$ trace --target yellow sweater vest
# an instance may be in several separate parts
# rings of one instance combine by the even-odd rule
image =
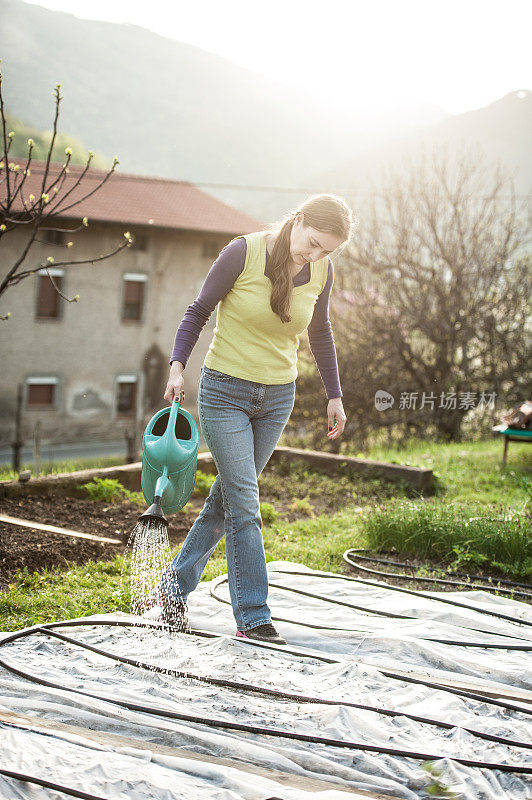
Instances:
[[[233,376],[266,384],[280,384],[292,382],[297,376],[297,353],[300,335],[308,326],[312,318],[315,303],[326,282],[328,271],[328,257],[310,264],[310,281],[304,285],[294,286],[290,310],[291,322],[283,323],[278,315],[273,312],[270,305],[271,281],[264,273],[266,262],[266,232],[256,232],[244,235],[247,245],[245,265],[231,289],[218,305],[216,324],[210,346],[204,361],[205,366]]]

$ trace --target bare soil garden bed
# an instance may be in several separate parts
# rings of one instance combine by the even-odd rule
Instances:
[[[30,572],[56,566],[66,566],[68,561],[80,563],[90,560],[108,560],[124,552],[125,546],[141,512],[136,505],[129,503],[118,504],[71,497],[62,497],[55,500],[49,497],[29,496],[23,498],[5,499],[0,503],[1,514],[70,529],[96,536],[120,539],[120,544],[93,541],[41,530],[21,527],[0,521],[0,589],[6,585],[17,569],[27,568]],[[169,532],[172,541],[178,543],[186,534],[185,528],[191,515],[183,515],[182,519],[175,515],[171,518]]]
[[[128,501],[114,502],[69,496],[54,497],[35,495],[29,495],[18,498],[5,498],[0,501],[0,514],[69,529],[96,536],[120,539],[120,544],[100,542],[0,522],[0,590],[6,587],[17,569],[27,568],[31,572],[58,566],[66,568],[69,561],[83,563],[89,560],[110,560],[118,554],[123,554],[131,532],[144,508]],[[264,482],[261,475],[260,501],[271,503],[282,519],[290,522],[300,518],[308,518],[309,514],[332,513],[340,507],[354,501],[346,479],[343,486],[337,486],[337,493],[311,491],[310,498],[305,487],[293,481],[279,480],[264,472]],[[194,494],[185,509],[168,517],[170,543],[173,548],[183,541],[205,502],[203,496]],[[294,502],[307,495],[308,503],[301,508],[294,507]]]

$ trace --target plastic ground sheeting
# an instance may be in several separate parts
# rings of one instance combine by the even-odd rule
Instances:
[[[471,608],[456,607],[422,597],[326,576],[289,561],[269,563],[270,583],[269,606],[289,647],[265,647],[236,639],[226,581],[201,584],[189,599],[190,623],[205,635],[172,634],[159,628],[101,625],[95,622],[139,623],[142,618],[117,614],[83,619],[83,626],[57,626],[0,643],[0,705],[1,767],[105,798],[257,798],[321,798],[327,800],[356,797],[428,798],[431,779],[422,755],[433,755],[441,782],[465,800],[527,800],[532,797],[532,776],[511,767],[532,769],[532,607],[483,592],[434,593],[435,597],[454,599]],[[7,799],[67,796],[0,775],[0,797]],[[164,669],[217,679],[218,684],[163,673]],[[159,671],[117,662],[112,655],[155,666]],[[485,764],[469,767],[456,759]],[[270,689],[298,697],[278,697]],[[97,653],[81,644],[107,652]]]

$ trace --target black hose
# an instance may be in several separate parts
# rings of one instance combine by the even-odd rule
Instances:
[[[504,649],[527,650],[532,649],[532,645],[518,645],[474,643],[426,637],[422,636],[423,640],[456,646]],[[315,629],[359,633],[357,629],[343,628],[300,621],[274,616],[273,620]],[[216,588],[228,580],[226,576],[221,576],[215,579],[210,589],[211,596],[218,601],[231,606],[231,601],[216,594]],[[311,593],[305,595],[328,602],[345,605],[356,609],[360,607],[349,604],[324,596]],[[478,629],[468,629],[483,634],[515,639],[522,642],[524,640],[512,635]],[[396,617],[388,612],[379,612],[363,606],[359,609],[371,614],[375,614],[387,617]],[[345,576],[323,573],[322,577],[335,578],[344,578],[348,580],[358,580]],[[269,583],[270,586],[299,593],[301,591],[277,584]],[[400,618],[411,620],[417,620],[421,618],[404,616]],[[309,573],[296,573],[308,576]]]
[[[532,715],[532,709],[521,707],[500,700],[496,700],[479,692],[475,692],[452,688],[444,684],[411,677],[395,672],[371,665],[386,677],[403,682],[426,686],[430,688],[436,688],[453,694],[522,713]],[[331,663],[342,663],[337,659],[327,659],[319,654],[307,651],[299,651],[282,646],[282,652],[327,661]],[[330,627],[301,622],[272,615],[272,620],[300,626],[330,630]],[[210,588],[210,593],[212,597],[220,602],[230,605],[230,601],[217,595],[215,590],[222,583],[228,581],[227,576],[222,576],[215,580]],[[278,650],[280,646],[254,641],[253,646],[259,646],[264,648]],[[238,642],[247,643],[251,641],[239,637]]]
[[[387,577],[398,577],[416,581],[431,582],[436,582],[448,585],[465,586],[472,588],[484,590],[492,592],[503,592],[509,594],[514,594],[511,589],[506,592],[502,587],[504,586],[524,588],[527,592],[523,593],[516,592],[515,594],[523,594],[526,596],[532,596],[532,587],[530,583],[519,582],[498,578],[494,579],[497,585],[495,586],[490,578],[483,576],[474,574],[470,575],[451,571],[447,571],[447,574],[459,578],[463,578],[463,580],[451,581],[441,578],[431,578],[398,573],[389,573],[377,570],[373,570],[357,565],[358,569]],[[350,548],[346,553],[356,553],[356,558],[365,561],[407,568],[411,566],[409,562],[402,562],[365,555],[364,554],[372,551],[362,548]],[[486,581],[486,585],[482,584],[477,585],[470,583],[470,579]]]
[[[34,632],[40,632],[115,661],[144,670],[173,677],[195,680],[199,682],[245,692],[301,703],[341,706],[351,707],[391,717],[402,716],[417,722],[445,729],[459,727],[476,737],[506,745],[526,749],[532,749],[532,743],[525,743],[510,739],[477,731],[470,728],[457,725],[399,711],[370,706],[349,701],[326,699],[286,692],[256,685],[199,675],[186,671],[172,669],[150,664],[134,659],[117,655],[62,634],[56,631],[43,628],[36,628]]]
[[[66,794],[73,797],[80,798],[83,800],[109,800],[99,795],[98,796],[58,784],[47,780],[0,768],[0,775],[20,781],[39,785],[45,788]]]
[[[136,627],[163,630],[169,628],[156,623],[113,620],[87,620],[79,619],[48,623],[42,626],[37,626],[13,633],[0,641],[0,647],[36,632],[49,633],[51,628],[62,627],[96,626],[115,627]],[[426,686],[464,697],[524,714],[532,714],[532,710],[494,699],[478,693],[455,689],[436,683],[422,680],[379,669],[384,676],[403,682]],[[138,711],[173,718],[189,720],[188,715],[178,715],[172,712],[139,706],[123,701],[119,701],[75,689],[67,689],[70,691],[99,700],[122,706],[134,711]],[[291,653],[300,657],[316,659],[329,663],[340,663],[339,659],[333,659],[299,650],[289,650],[265,643],[253,642],[253,645],[287,653]],[[12,673],[37,684],[64,690],[65,687],[21,671],[0,659],[0,665]],[[202,631],[193,631],[183,635],[196,635],[209,638],[221,638],[218,634]],[[267,735],[282,735],[298,739],[301,735],[290,735],[283,732],[271,732],[267,729],[263,732]],[[451,759],[468,766],[486,766],[485,762],[468,762],[458,759]],[[378,752],[389,752],[385,749],[372,750],[373,746],[357,748]],[[532,775],[532,768],[517,767],[517,771],[528,770]],[[203,722],[202,718],[190,717],[191,721]],[[310,737],[309,741],[320,743],[320,739]],[[396,754],[403,755],[407,751],[392,751]],[[504,768],[500,765],[493,765],[487,768]],[[250,644],[244,640],[236,639],[240,643]],[[244,726],[243,730],[251,729],[253,726]],[[376,709],[379,714],[388,710]],[[490,736],[487,734],[481,734],[481,738]],[[433,760],[441,757],[427,757]],[[232,723],[227,723],[226,727],[231,727]],[[478,735],[478,732],[470,731],[474,735]],[[506,771],[516,771],[507,767]],[[521,743],[517,743],[517,747],[522,747]],[[254,731],[260,733],[261,729]],[[328,744],[328,739],[323,741]],[[111,654],[105,654],[114,658]],[[443,727],[448,723],[442,723]],[[72,640],[79,644],[77,640]],[[275,690],[265,690],[269,692]],[[505,742],[501,738],[501,743]]]
[[[137,712],[204,725],[210,727],[317,744],[344,749],[378,753],[425,761],[432,761],[447,758],[464,766],[524,774],[532,774],[532,766],[505,764],[431,754],[367,744],[359,742],[341,740],[291,732],[260,726],[256,726],[173,712],[162,709],[119,700],[78,689],[66,687],[22,671],[0,659],[0,665],[9,672],[36,684],[73,693],[99,701],[108,703]]]
[[[75,627],[98,626],[145,628],[168,632],[180,633],[205,638],[219,639],[224,635],[216,633],[195,629],[183,631],[181,627],[174,627],[161,623],[142,623],[118,620],[92,620],[78,619],[74,620],[66,620],[44,624],[40,626],[34,626],[12,633],[0,640],[0,647],[24,637],[39,628],[46,629],[52,629],[58,627]],[[253,640],[253,645],[260,648],[269,649],[302,658],[322,661],[323,663],[334,664],[340,663],[338,659],[313,651],[306,651],[285,646],[281,646]],[[250,640],[234,636],[225,638],[233,638],[240,644],[248,644]]]
[[[506,594],[532,601],[532,593],[527,593],[512,589],[497,588],[492,586],[477,584],[465,584],[455,581],[444,579],[410,576],[405,573],[395,573],[372,569],[365,567],[357,562],[351,555],[356,550],[348,549],[343,555],[344,561],[357,570],[373,574],[385,578],[397,578],[408,580],[432,583],[437,583],[442,585],[462,587],[466,585],[468,589],[474,589],[496,593],[494,592]],[[403,591],[422,596],[428,596],[421,593],[403,588]],[[390,589],[395,588],[400,591],[400,588],[388,585]],[[373,585],[369,581],[368,585]]]
[[[443,684],[409,676],[383,669],[379,667],[378,671],[384,676],[396,681],[435,688],[457,696],[463,697],[526,715],[532,715],[532,709],[495,699],[481,693],[452,688]],[[11,634],[0,641],[0,647],[30,634],[39,627],[44,630],[53,629],[57,627],[85,627],[89,626],[112,627],[136,627],[152,629],[163,631],[168,630],[170,626],[164,626],[159,623],[122,621],[122,620],[87,620],[79,619],[55,622],[29,628]],[[232,637],[241,645],[261,648],[306,659],[318,660],[330,664],[338,664],[343,663],[338,659],[324,656],[320,653],[312,651],[290,648],[242,638]],[[184,632],[177,628],[174,632],[206,638],[221,638],[222,635],[194,629]]]
[[[433,600],[494,617],[517,624],[524,625],[532,627],[532,622],[525,620],[519,620],[513,617],[497,612],[485,610],[481,610],[460,602],[431,596],[424,593],[399,587],[391,586],[384,586],[378,583],[355,578],[351,578],[351,580],[364,583],[378,587],[424,597]],[[269,582],[269,586],[305,596],[324,600],[328,602],[357,610],[366,611],[369,613],[390,618],[403,619],[419,619],[419,617],[414,617],[371,609],[353,604],[348,602],[335,599],[293,588]],[[309,573],[300,573],[307,575]]]
[[[360,578],[331,573],[312,572],[313,577],[323,577],[333,579],[341,579],[392,591],[409,594],[462,608],[486,615],[492,616],[518,624],[532,626],[532,622],[522,620],[492,611],[478,608],[458,601],[433,595],[423,592]],[[413,619],[413,617],[372,610],[370,613],[393,618],[400,618]],[[300,575],[308,577],[310,573],[301,571],[275,570],[280,574]],[[343,605],[361,610],[368,610],[342,601],[331,599],[330,602]],[[277,584],[269,583],[269,585],[304,594],[310,594],[290,587],[284,587]],[[323,596],[311,594],[311,596],[326,600]],[[345,557],[349,550],[344,553],[344,560],[350,563]]]

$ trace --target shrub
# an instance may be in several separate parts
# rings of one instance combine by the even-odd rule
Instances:
[[[198,494],[202,496],[208,496],[213,483],[215,479],[214,475],[204,473],[199,469],[196,474],[196,481],[194,490],[194,494]]]
[[[91,481],[78,487],[86,491],[92,500],[102,500],[108,502],[119,502],[128,501],[140,505],[145,505],[145,501],[141,492],[132,492],[124,487],[118,480],[109,478],[100,478],[96,477]]]
[[[308,498],[297,498],[290,504],[290,511],[297,512],[309,516],[313,516],[314,512],[314,508],[309,501]]]
[[[269,524],[273,522],[279,518],[279,514],[271,503],[265,502],[260,502],[260,511],[261,517],[264,523]]]

